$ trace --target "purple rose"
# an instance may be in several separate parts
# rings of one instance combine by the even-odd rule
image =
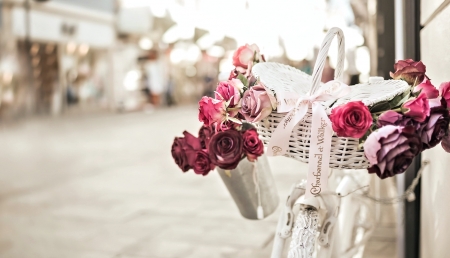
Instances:
[[[245,92],[243,96],[241,105],[242,105],[240,112],[244,117],[246,121],[251,122],[257,122],[263,119],[269,115],[272,111],[272,107],[270,99],[268,94],[263,86],[259,85],[255,85]]]
[[[421,139],[423,143],[423,149],[427,149],[431,148],[435,146],[448,134],[449,126],[450,119],[448,111],[446,107],[447,105],[443,98],[442,106],[435,107],[430,110],[430,116],[426,119],[424,123],[421,123]]]
[[[213,164],[223,169],[231,170],[236,168],[241,159],[243,155],[243,140],[242,136],[240,132],[232,129],[220,132],[213,135],[210,141],[208,150],[210,159]]]
[[[408,126],[412,126],[416,129],[420,129],[420,124],[411,118],[403,115],[392,110],[390,110],[381,114],[378,118],[377,124],[378,128],[388,125],[403,126],[403,127]]]
[[[399,126],[387,125],[374,132],[369,136],[364,144],[364,152],[370,163],[371,167],[368,169],[369,173],[375,173],[382,179],[402,173],[407,169],[412,162],[415,156],[421,152],[422,148],[422,142],[414,127],[410,126],[403,127]]]

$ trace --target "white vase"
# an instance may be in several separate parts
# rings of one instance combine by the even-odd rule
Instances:
[[[229,171],[219,168],[217,170],[227,188],[235,202],[242,216],[248,219],[256,220],[265,218],[274,212],[278,205],[279,201],[278,193],[276,187],[266,155],[261,155],[255,164],[249,161],[245,158],[238,164],[237,168]],[[256,164],[256,170],[253,169]],[[256,189],[258,185],[260,189]]]

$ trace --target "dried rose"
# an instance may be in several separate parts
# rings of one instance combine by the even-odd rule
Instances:
[[[365,135],[367,131],[371,126],[373,122],[373,119],[369,110],[361,101],[353,101],[337,107],[332,110],[330,117],[332,124],[333,129],[339,137],[343,137],[360,138]]]
[[[258,138],[258,134],[255,128],[251,128],[243,132],[243,142],[244,140],[243,147],[244,151],[246,154],[249,161],[254,161],[260,156],[264,153],[264,146],[262,141]]]
[[[430,112],[429,101],[428,103],[427,97],[425,93],[420,93],[418,97],[407,101],[402,105],[402,107],[405,111],[402,113],[418,122],[422,122],[429,116]]]
[[[214,164],[212,164],[208,154],[206,150],[200,150],[195,152],[194,157],[193,155],[192,167],[195,173],[201,175],[206,176],[209,172],[215,168]]]
[[[407,169],[412,162],[415,156],[419,154],[422,150],[422,142],[414,127],[410,126],[403,127],[399,126],[388,125],[379,129],[375,132],[371,133],[364,144],[364,152],[370,163],[371,167],[368,169],[369,173],[375,173],[382,179],[402,173]]]
[[[433,99],[438,97],[439,96],[439,92],[435,87],[435,86],[431,84],[430,80],[429,80],[426,78],[425,78],[422,83],[414,87],[413,92],[420,92],[425,93],[428,99]]]
[[[239,112],[243,115],[246,121],[251,122],[257,122],[263,119],[269,115],[272,111],[272,107],[270,99],[268,94],[263,86],[259,85],[255,85],[245,92],[243,96],[241,104],[242,106]]]
[[[210,126],[211,124],[225,120],[226,114],[225,103],[223,100],[219,100],[204,96],[199,102],[199,121],[204,123],[205,125]]]
[[[439,90],[440,96],[442,96],[442,98],[446,100],[447,106],[449,109],[450,107],[450,82],[445,82],[440,85]]]
[[[208,150],[210,159],[213,164],[223,169],[231,170],[236,168],[242,157],[243,153],[243,140],[242,136],[240,132],[235,130],[229,130],[216,133],[211,139]]]
[[[401,79],[405,80],[408,84],[413,85],[413,84],[418,82],[422,82],[426,76],[425,74],[426,70],[426,66],[420,61],[417,62],[411,59],[407,59],[405,60],[400,60],[396,63],[394,65],[395,73],[390,72],[390,76],[394,79],[397,80]]]

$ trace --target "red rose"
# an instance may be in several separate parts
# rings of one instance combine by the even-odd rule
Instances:
[[[430,115],[430,108],[429,103],[427,99],[427,95],[426,94],[422,92],[417,98],[408,100],[402,105],[402,109],[406,109],[407,110],[402,113],[418,122],[424,122],[426,118]]]
[[[445,82],[441,84],[439,88],[439,92],[443,99],[444,97],[445,101],[446,99],[447,107],[450,107],[450,82]]]
[[[206,150],[195,151],[194,158],[192,164],[193,169],[195,173],[201,175],[206,176],[209,172],[215,168],[215,167],[211,162],[209,155]]]
[[[423,81],[426,76],[425,74],[426,70],[426,68],[424,64],[420,61],[417,62],[411,59],[406,59],[408,60],[400,60],[396,63],[394,65],[395,73],[390,72],[390,75],[393,79],[398,80],[402,79],[406,81],[408,84],[413,85],[414,83],[418,83]]]
[[[183,172],[187,172],[191,167],[189,164],[185,149],[186,147],[186,142],[184,138],[176,137],[172,145],[171,149],[171,153],[173,158],[175,162],[180,168]]]
[[[413,92],[419,92],[419,91],[426,94],[428,99],[433,99],[438,97],[439,96],[439,92],[435,87],[435,86],[431,84],[430,80],[429,80],[425,78],[422,83],[418,84],[420,85],[415,86]]]
[[[199,102],[199,121],[204,123],[205,125],[209,126],[214,123],[216,122],[220,122],[224,120],[226,115],[225,104],[224,100],[219,100],[204,96]]]
[[[176,164],[185,172],[192,168],[193,161],[193,157],[196,151],[201,149],[200,140],[191,134],[186,131],[183,132],[184,138],[180,137],[176,137],[173,142],[171,152]]]
[[[249,161],[254,161],[260,156],[264,153],[264,149],[263,142],[258,138],[258,134],[255,128],[252,128],[245,131],[244,130],[243,137],[243,149],[246,154]]]
[[[219,132],[212,137],[208,147],[210,159],[213,164],[223,169],[231,170],[236,168],[242,157],[243,153],[243,140],[242,136],[240,132],[235,130],[229,130],[225,131]]]
[[[360,101],[354,101],[337,107],[332,110],[330,117],[332,124],[333,129],[339,137],[343,137],[360,138],[366,134],[367,130],[372,126],[373,120],[371,114],[368,108]]]

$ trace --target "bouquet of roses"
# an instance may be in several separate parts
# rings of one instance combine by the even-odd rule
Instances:
[[[378,103],[370,107],[366,107],[362,102],[358,101],[351,102],[337,107],[332,110],[330,117],[333,129],[338,137],[346,137],[359,138],[364,149],[364,153],[370,163],[369,173],[375,173],[382,179],[404,172],[412,162],[414,157],[424,150],[434,147],[444,139],[442,145],[446,151],[450,152],[449,137],[448,138],[449,126],[450,82],[442,83],[438,89],[433,86],[430,80],[426,75],[426,67],[421,61],[417,62],[409,59],[398,61],[394,66],[395,72],[390,75],[395,80],[404,80],[411,86],[409,91],[388,101]]]
[[[353,101],[332,108],[329,116],[334,133],[339,137],[354,138],[358,139],[370,164],[369,173],[375,173],[382,179],[404,172],[420,152],[433,147],[441,142],[444,149],[450,153],[450,138],[449,134],[450,82],[443,82],[437,90],[426,74],[426,67],[421,61],[399,60],[394,66],[395,72],[390,75],[395,80],[403,80],[409,84],[411,89],[388,101],[379,102],[371,106],[367,106],[361,101]],[[263,154],[263,145],[254,127],[247,123],[258,122],[267,117],[276,109],[276,100],[274,95],[267,92],[263,84],[252,75],[252,67],[257,63],[266,61],[256,45],[245,45],[237,49],[232,57],[235,68],[230,74],[228,81],[220,82],[217,87],[214,98],[204,96],[199,102],[199,120],[204,124],[197,138],[186,132],[184,138],[175,138],[172,148],[172,155],[179,167],[184,171],[194,168],[195,173],[205,175],[216,166],[227,170],[234,169],[243,157],[253,161]]]
[[[198,134],[198,138],[185,131],[183,137],[175,137],[171,151],[175,162],[183,172],[193,169],[196,174],[206,175],[217,166],[228,171],[234,169],[244,157],[253,162],[264,153],[264,147],[255,128],[250,124],[245,122],[256,122],[269,115],[273,109],[268,95],[263,86],[259,85],[251,72],[252,66],[256,63],[266,61],[256,45],[245,45],[236,50],[233,56],[233,64],[235,68],[231,73],[228,81],[220,82],[217,87],[214,98],[203,96],[199,102],[199,121],[204,123]]]

